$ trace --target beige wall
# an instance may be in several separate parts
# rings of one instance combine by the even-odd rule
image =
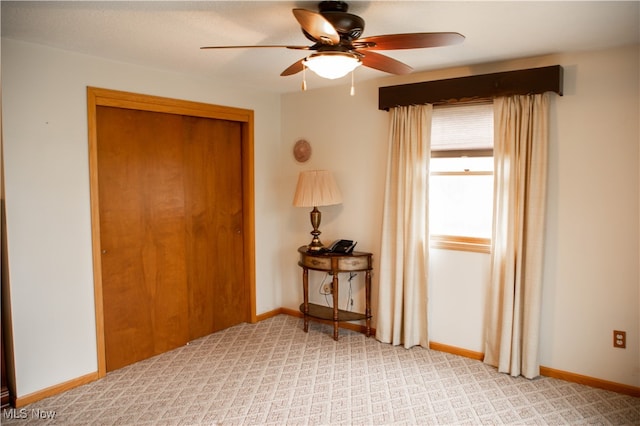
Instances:
[[[377,110],[377,89],[381,86],[559,64],[565,70],[564,97],[554,97],[551,107],[551,138],[541,341],[541,362],[545,366],[629,385],[640,386],[639,315],[640,298],[639,253],[639,143],[639,46],[614,50],[549,56],[495,64],[488,64],[382,79],[377,82],[356,85],[357,95],[349,98],[347,78],[343,87],[290,94],[283,97],[283,143],[291,145],[297,137],[306,137],[313,145],[314,155],[308,164],[300,165],[291,160],[282,167],[288,186],[282,202],[287,203],[293,191],[296,175],[301,169],[326,168],[333,170],[344,193],[343,206],[323,208],[325,223],[321,228],[327,240],[341,237],[359,240],[359,248],[373,252],[376,260],[380,250],[381,209],[384,183],[388,113]],[[484,291],[489,269],[487,255],[439,251],[432,251],[429,298],[430,338],[434,341],[483,352]],[[305,233],[309,229],[307,212],[292,207],[283,230],[284,246],[290,252],[308,239]],[[294,309],[301,298],[294,261],[282,262],[284,280],[283,304]],[[615,329],[627,330],[628,349],[613,349],[611,332]]]
[[[138,67],[2,38],[3,118],[9,257],[18,397],[95,372],[97,367],[91,250],[86,97],[86,85],[250,109],[255,110],[256,238],[257,312],[266,312],[280,307],[279,276],[276,260],[279,243],[278,223],[282,207],[272,195],[279,179],[280,143],[280,99],[277,95],[200,78]]]
[[[283,306],[296,310],[302,298],[295,249],[310,240],[308,209],[291,207],[298,171],[321,167],[333,170],[344,195],[344,204],[323,208],[322,239],[327,242],[337,238],[355,238],[360,249],[373,251],[376,269],[378,262],[388,123],[388,113],[377,110],[377,86],[560,63],[566,69],[565,96],[552,102],[552,138],[541,356],[543,365],[616,382],[640,386],[639,317],[639,210],[638,48],[530,59],[506,64],[468,67],[356,84],[356,97],[349,97],[349,85],[280,96],[247,88],[78,55],[37,45],[2,39],[2,103],[9,253],[18,397],[95,372],[96,358],[90,230],[85,89],[87,85],[231,106],[255,110],[256,242],[257,314]],[[450,268],[460,261],[433,255],[430,332],[435,341],[481,351],[481,303],[473,308],[473,297],[460,301],[459,294],[482,296],[483,259],[476,259],[463,278],[451,274]],[[298,165],[290,154],[294,142],[302,136],[310,141],[314,150],[310,162]],[[629,342],[626,350],[611,348],[613,328],[626,330]],[[362,297],[356,288],[355,308]]]

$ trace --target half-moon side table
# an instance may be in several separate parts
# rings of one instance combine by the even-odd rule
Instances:
[[[303,286],[304,300],[300,308],[304,316],[304,331],[308,332],[309,319],[332,321],[334,326],[334,341],[339,339],[339,322],[366,320],[366,337],[371,336],[371,281],[372,253],[354,251],[348,254],[340,253],[321,253],[309,251],[306,245],[298,248],[300,259],[298,264],[303,270]],[[365,271],[365,313],[358,313],[339,309],[338,299],[339,295],[339,273],[346,272]],[[330,307],[309,303],[309,282],[308,278],[309,270],[323,271],[332,275],[332,285],[333,307]]]

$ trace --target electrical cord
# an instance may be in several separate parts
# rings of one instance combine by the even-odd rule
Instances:
[[[325,273],[325,275],[318,288],[318,293],[321,295],[327,295],[332,293],[330,292],[324,292],[323,289],[326,281],[329,276],[329,273]]]
[[[357,275],[357,273],[351,271],[348,280],[349,285],[348,290],[348,298],[347,298],[345,310],[350,311],[352,310],[354,302],[353,297],[352,281]],[[323,289],[328,278],[331,274],[326,272],[323,279],[320,283],[318,287],[318,293],[324,296],[327,306],[332,307],[332,301],[329,297],[332,293],[332,291],[327,292],[323,291]]]
[[[346,306],[345,310],[350,311],[353,307],[352,285],[352,283],[353,278],[357,275],[357,274],[353,272],[350,272],[350,275],[348,280],[349,286],[347,302],[347,306]]]
[[[324,296],[327,306],[331,307],[331,305],[330,300],[328,296],[331,295],[331,292],[327,292],[323,291],[324,286],[327,279],[330,275],[329,273],[325,273],[325,275],[318,288],[318,292],[319,294]]]

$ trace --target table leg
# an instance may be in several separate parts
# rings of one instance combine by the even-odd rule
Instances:
[[[338,298],[339,292],[339,286],[338,273],[334,271],[333,276],[332,286],[333,300],[333,310],[334,332],[334,340],[338,341],[339,335],[339,311],[338,313],[339,308],[338,304],[339,302]]]
[[[309,322],[309,300],[308,281],[308,277],[309,273],[307,268],[303,268],[303,302],[304,326],[303,328],[304,332],[308,332]]]
[[[366,319],[366,336],[370,338],[371,332],[371,271],[367,270],[365,274],[365,291],[366,307],[365,311]]]

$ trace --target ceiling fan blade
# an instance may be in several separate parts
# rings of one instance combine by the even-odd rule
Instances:
[[[390,57],[373,52],[367,51],[363,51],[357,52],[363,55],[362,60],[363,65],[385,72],[398,75],[407,74],[411,73],[414,70],[410,66],[394,59]]]
[[[292,10],[292,12],[304,31],[311,35],[315,40],[324,44],[335,45],[340,44],[340,36],[331,23],[325,18],[321,14],[304,9],[297,8]]]
[[[311,48],[308,46],[299,46],[277,45],[239,45],[237,46],[204,46],[199,49],[226,49],[249,48],[282,48],[300,50],[308,50]]]
[[[436,33],[417,33],[395,34],[375,36],[358,39],[354,44],[357,48],[369,50],[396,50],[405,49],[426,48],[444,46],[458,44],[464,41],[465,37],[459,33],[453,32],[438,32]],[[364,45],[359,46],[360,42]]]
[[[304,58],[296,62],[283,71],[280,75],[283,76],[287,76],[295,74],[303,70],[304,69],[304,65],[303,64]]]

